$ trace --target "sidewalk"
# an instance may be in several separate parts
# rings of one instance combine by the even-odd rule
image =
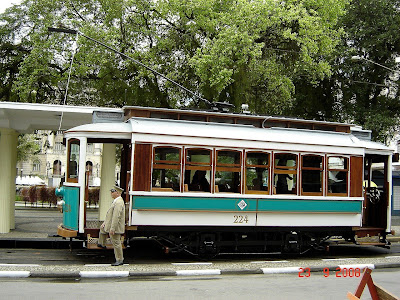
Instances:
[[[265,274],[263,275],[280,274],[292,274],[299,277],[305,277],[306,273],[312,272],[314,273],[328,271],[333,274],[350,270],[363,272],[361,271],[367,267],[373,269],[400,268],[400,257],[395,255],[391,255],[393,256],[357,259],[353,258],[323,259],[296,259],[280,260],[276,259],[258,260],[241,260],[200,262],[196,261],[192,262],[187,262],[167,263],[163,261],[158,263],[137,262],[116,267],[106,264],[64,265],[14,264],[0,264],[0,278],[19,278],[23,277],[42,278],[105,278],[128,277],[134,278],[153,277],[182,276],[205,276]]]

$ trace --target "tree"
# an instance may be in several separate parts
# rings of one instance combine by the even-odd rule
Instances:
[[[2,79],[0,82],[0,101],[19,101],[19,95],[12,90],[13,86],[18,77],[20,70],[20,66],[31,50],[32,46],[27,36],[29,36],[23,30],[26,19],[24,15],[26,8],[19,6],[14,6],[7,9],[6,12],[0,15],[0,58],[0,75]]]
[[[375,1],[371,0],[351,1],[346,13],[341,19],[338,25],[344,27],[345,33],[331,60],[333,67],[333,75],[314,86],[302,80],[296,82],[296,100],[292,114],[326,120],[350,122],[361,125],[366,129],[372,130],[373,139],[384,142],[388,142],[399,128],[400,106],[398,84],[399,75],[366,60],[357,61],[351,60],[352,56],[358,55],[377,63],[393,69],[397,68],[394,58],[400,54],[400,37],[398,33],[400,22],[400,1],[384,0]]]
[[[320,80],[332,74],[328,60],[339,40],[341,30],[335,26],[338,19],[344,12],[346,0],[295,0],[283,1],[267,0],[263,1],[171,0],[108,0],[86,1],[25,0],[19,8],[25,13],[20,26],[30,25],[25,38],[32,45],[21,64],[12,89],[21,101],[63,103],[70,64],[76,37],[63,34],[48,34],[47,26],[74,28],[140,61],[211,101],[228,101],[239,107],[241,103],[248,103],[254,112],[280,114],[292,106],[296,78],[304,78],[308,83]],[[137,105],[171,107],[199,105],[194,98],[162,78],[130,61],[126,60],[80,36],[77,41],[77,50],[72,67],[72,75],[69,85],[68,104],[77,104],[109,106]],[[1,18],[13,17],[6,14]]]
[[[40,149],[39,145],[36,143],[32,135],[26,134],[21,134],[18,136],[17,153],[17,162],[27,161],[30,157],[34,155],[39,153]]]

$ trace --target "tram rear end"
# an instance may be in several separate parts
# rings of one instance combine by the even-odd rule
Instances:
[[[83,140],[79,139],[71,139],[67,141],[67,147],[68,159],[67,164],[66,179],[64,183],[60,188],[56,189],[56,196],[63,198],[58,204],[59,209],[63,214],[63,223],[59,225],[57,231],[58,235],[69,238],[78,236],[81,221],[80,219],[81,209],[85,209],[82,204],[85,202],[80,199],[84,199],[85,193],[85,163],[84,159],[79,159],[85,157],[86,153],[86,147],[82,147],[82,143],[86,145],[86,139]]]
[[[120,155],[121,163],[120,171],[117,176],[121,187],[126,191],[130,180],[129,176],[130,162],[130,144],[131,130],[128,123],[98,123],[96,124],[89,124],[80,126],[74,130],[66,133],[67,153],[67,165],[65,177],[65,181],[61,187],[56,190],[56,195],[62,199],[59,201],[58,206],[63,215],[63,222],[58,227],[57,231],[58,235],[67,238],[74,238],[84,240],[88,248],[95,246],[101,224],[105,217],[106,212],[112,201],[109,191],[115,184],[115,180],[117,148]],[[91,154],[87,152],[88,146],[93,143],[102,144],[102,166],[101,170],[100,207],[97,215],[91,214],[91,217],[95,216],[94,220],[87,218],[87,209],[89,197],[89,186],[91,173],[88,164]]]

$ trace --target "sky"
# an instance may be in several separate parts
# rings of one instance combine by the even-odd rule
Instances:
[[[6,10],[5,9],[13,5],[14,4],[18,4],[22,1],[20,0],[0,0],[0,13],[2,13]]]

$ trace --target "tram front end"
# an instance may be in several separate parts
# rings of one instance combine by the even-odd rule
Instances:
[[[67,238],[71,238],[79,236],[79,234],[84,232],[84,220],[85,178],[85,166],[86,146],[87,142],[86,138],[74,138],[72,139],[67,139],[67,149],[68,157],[66,175],[66,179],[62,186],[56,189],[56,195],[62,199],[58,203],[58,208],[63,214],[63,222],[57,227],[57,235]]]

